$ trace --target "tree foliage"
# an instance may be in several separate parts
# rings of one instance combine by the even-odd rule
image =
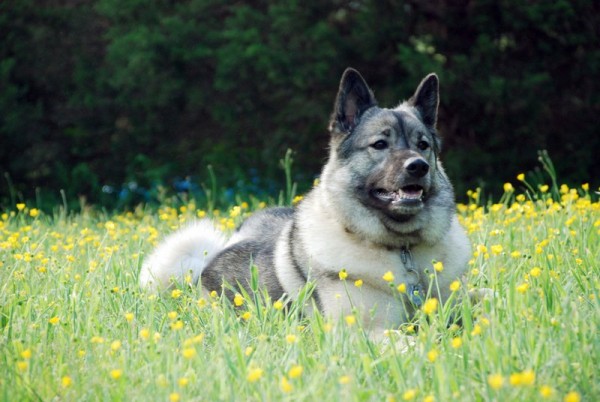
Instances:
[[[0,200],[9,201],[9,191],[16,190],[27,198],[64,189],[70,200],[82,195],[95,202],[106,202],[101,187],[133,182],[148,190],[179,177],[194,175],[196,181],[203,180],[206,165],[213,164],[220,182],[229,186],[252,181],[254,175],[268,181],[280,177],[279,160],[288,147],[296,150],[296,170],[305,180],[317,174],[326,154],[326,127],[340,75],[346,66],[358,67],[376,92],[380,104],[390,106],[409,96],[424,75],[435,70],[441,77],[440,131],[444,139],[444,161],[460,193],[467,187],[489,184],[493,187],[536,165],[537,149],[549,149],[562,179],[574,181],[598,180],[600,139],[595,123],[600,107],[598,79],[600,71],[599,3],[585,0],[542,2],[366,0],[352,1],[257,1],[239,2],[212,0],[157,1],[125,0],[10,0],[0,3],[0,138],[0,170],[10,176],[13,186],[0,185]]]

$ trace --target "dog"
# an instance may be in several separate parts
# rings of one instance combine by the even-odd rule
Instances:
[[[329,156],[318,183],[295,208],[271,208],[252,214],[229,239],[208,220],[198,221],[167,237],[143,262],[139,278],[142,288],[157,290],[168,288],[173,282],[200,282],[204,290],[222,292],[224,283],[250,289],[252,263],[258,268],[259,285],[274,301],[285,296],[294,300],[310,281],[314,286],[310,306],[314,306],[327,316],[338,317],[357,311],[365,326],[375,331],[397,328],[411,318],[427,296],[445,302],[451,294],[449,285],[464,274],[471,254],[470,242],[457,219],[453,188],[440,162],[441,141],[436,129],[439,100],[439,84],[437,75],[429,74],[421,81],[412,97],[393,108],[379,107],[372,91],[358,71],[348,68],[342,75],[329,124],[330,139]]]

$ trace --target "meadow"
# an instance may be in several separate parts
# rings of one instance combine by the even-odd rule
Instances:
[[[387,341],[372,342],[356,317],[302,316],[298,302],[284,309],[284,301],[242,292],[232,303],[217,294],[202,294],[198,288],[184,284],[159,295],[142,292],[136,284],[141,260],[164,235],[196,218],[214,217],[228,232],[254,211],[276,203],[247,199],[218,211],[192,202],[167,202],[157,210],[142,207],[125,213],[106,213],[90,208],[74,214],[61,209],[50,215],[22,202],[0,212],[0,399],[4,401],[84,401],[89,400],[134,401],[354,400],[361,401],[592,401],[600,399],[600,299],[600,203],[595,190],[584,184],[575,188],[553,184],[529,184],[523,175],[505,185],[501,200],[482,202],[481,191],[469,191],[469,203],[459,205],[459,214],[474,246],[466,281],[453,283],[454,298],[460,298],[471,288],[490,287],[496,296],[475,304],[466,299],[455,307],[428,302],[400,331],[415,341],[408,350],[400,350],[394,341],[397,333],[389,333]],[[404,290],[390,278],[384,278],[399,292]],[[450,323],[450,317],[461,317],[460,325]],[[345,285],[361,286],[360,280]]]

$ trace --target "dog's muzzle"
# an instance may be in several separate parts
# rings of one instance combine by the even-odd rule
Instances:
[[[430,166],[425,159],[419,156],[412,156],[402,162],[400,171],[396,173],[397,179],[388,181],[382,180],[371,184],[370,196],[372,205],[382,209],[393,216],[400,215],[412,215],[418,212],[424,205],[429,186],[427,176],[430,171]],[[391,179],[391,174],[387,176]]]

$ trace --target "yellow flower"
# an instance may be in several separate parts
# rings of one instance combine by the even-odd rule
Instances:
[[[244,353],[246,357],[247,355],[247,357],[251,355],[254,349],[252,347],[248,346],[247,348],[246,346]]]
[[[338,384],[344,385],[349,384],[351,381],[351,377],[347,375],[343,375],[345,376],[340,377],[338,381],[340,383]]]
[[[57,325],[59,323],[60,319],[58,316],[55,316],[51,318],[48,321],[49,323],[53,325]]]
[[[512,386],[530,386],[534,384],[535,380],[535,373],[531,370],[526,370],[519,373],[514,373],[509,376],[509,381]]]
[[[503,249],[502,245],[492,245],[490,248],[493,255],[497,255],[496,256],[502,253]]]
[[[348,326],[351,326],[355,324],[356,323],[356,319],[354,315],[348,315],[346,316],[345,317],[345,321]]]
[[[183,329],[184,325],[183,321],[179,320],[170,324],[170,328],[173,330],[177,331]]]
[[[18,361],[16,364],[19,371],[23,371],[27,370],[29,366],[27,361]]]
[[[541,185],[540,184],[539,189],[541,193],[545,193],[549,190],[549,186],[544,184],[545,185]]]
[[[554,393],[554,389],[551,387],[547,385],[544,385],[540,387],[540,391],[539,392],[542,397],[546,399],[552,397]]]
[[[289,377],[293,379],[299,378],[302,375],[303,371],[303,367],[299,365],[293,365],[288,372]]]
[[[540,276],[542,271],[541,268],[537,267],[535,267],[531,269],[530,274],[532,277],[536,277],[536,278]]]
[[[394,275],[391,271],[387,271],[382,277],[384,281],[388,282],[392,282],[394,279]]]
[[[245,312],[241,315],[241,317],[242,319],[246,321],[247,321],[252,317],[252,313],[248,311],[247,311]]]
[[[500,374],[491,374],[493,375],[489,375],[487,380],[489,385],[492,389],[496,390],[500,389],[503,385],[504,381],[504,377]]]
[[[169,402],[179,402],[180,400],[180,394],[176,392],[169,394]]]
[[[358,288],[361,288],[363,284],[363,280],[359,279],[354,282],[354,286]]]
[[[119,350],[120,349],[122,345],[121,341],[117,340],[116,340],[111,343],[111,350],[115,352]]]
[[[257,381],[261,379],[263,375],[264,371],[260,368],[252,368],[248,371],[247,378],[246,376],[247,381],[252,383]]]
[[[63,376],[61,380],[61,384],[63,388],[67,388],[71,386],[73,381],[72,382],[72,378],[69,376]]]
[[[525,179],[525,174],[523,173],[521,173],[517,175],[517,180],[522,181],[526,180]]]
[[[120,379],[122,377],[123,371],[122,369],[114,369],[110,371],[110,377],[116,380]]]
[[[178,316],[177,312],[173,311],[172,311],[167,314],[168,318],[172,321],[176,320],[177,316]]]
[[[407,288],[405,283],[402,283],[397,286],[397,291],[400,293],[406,293]]]
[[[461,286],[461,285],[460,281],[456,280],[452,282],[449,287],[452,292],[455,292],[459,290]]]
[[[439,352],[435,349],[432,349],[427,353],[427,357],[430,362],[435,362],[439,356]]]
[[[302,200],[303,200],[304,197],[302,195],[298,195],[296,196],[295,196],[293,200],[292,201],[292,202],[294,205],[298,203]]]
[[[93,336],[90,341],[94,344],[99,344],[104,343],[104,338],[97,336]]]
[[[181,387],[186,387],[189,383],[189,379],[187,377],[183,377],[178,380],[178,385]]]
[[[285,376],[283,376],[280,381],[280,388],[282,392],[287,393],[291,392],[293,391],[293,387],[291,383],[289,382]]]
[[[273,307],[274,309],[279,311],[283,309],[284,306],[283,303],[279,300],[273,304]]]
[[[434,266],[435,271],[440,272],[442,272],[444,268],[443,263],[438,261],[433,263],[433,268]]]
[[[520,293],[526,293],[529,287],[529,284],[527,283],[522,283],[516,287],[516,290]]]
[[[422,308],[424,313],[428,315],[432,314],[437,310],[438,306],[438,300],[435,298],[431,298],[427,300],[426,300]]]
[[[471,330],[471,335],[474,336],[480,335],[482,333],[482,329],[480,325],[479,324],[475,324],[472,331]]]
[[[133,313],[126,313],[125,316],[126,321],[129,322],[133,321],[134,317],[135,317]]]
[[[24,210],[26,206],[26,204],[24,203],[17,203],[16,206],[17,210],[20,211]]]
[[[244,303],[244,299],[242,295],[238,293],[234,296],[234,302],[235,306],[242,306]]]
[[[585,184],[581,184],[583,185],[581,186],[584,191],[589,191],[589,183],[583,183]]]
[[[566,395],[565,396],[563,400],[565,402],[579,402],[581,401],[581,397],[579,393],[575,391],[571,391]]]
[[[519,373],[514,373],[510,375],[509,380],[510,384],[513,386],[517,386],[521,385],[521,374]]]
[[[416,397],[417,393],[416,389],[409,389],[403,393],[402,398],[403,400],[408,401],[412,400]]]
[[[32,357],[32,353],[30,349],[27,349],[21,352],[21,357],[26,360],[31,358]]]
[[[239,216],[240,216],[241,212],[241,207],[239,206],[234,206],[230,211],[229,215],[231,218],[235,218]]]
[[[505,193],[510,193],[514,191],[514,188],[511,183],[507,182],[508,183],[504,183],[503,188]]]
[[[521,373],[521,381],[522,385],[530,386],[534,384],[535,382],[536,375],[534,374],[536,373],[531,370],[526,370]]]
[[[463,342],[461,337],[456,337],[451,340],[451,346],[456,349],[457,348],[461,347]]]
[[[292,334],[288,334],[286,337],[286,341],[288,344],[292,344],[297,342],[297,338],[296,335]]]
[[[181,353],[182,353],[182,356],[187,359],[191,359],[195,357],[197,354],[197,352],[195,348],[191,347],[187,348],[184,348]]]
[[[139,331],[139,336],[144,340],[148,340],[150,336],[150,332],[148,329],[144,328]]]
[[[39,210],[35,208],[32,208],[29,212],[29,214],[30,216],[35,218],[36,217],[39,215]]]
[[[344,280],[346,279],[348,275],[345,269],[343,269],[339,271],[339,278],[340,280]]]
[[[182,294],[183,293],[182,290],[178,289],[174,289],[171,293],[171,297],[175,299],[179,298]]]

